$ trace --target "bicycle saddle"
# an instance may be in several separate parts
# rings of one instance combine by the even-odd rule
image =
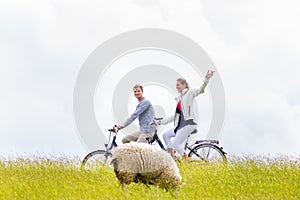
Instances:
[[[197,129],[195,129],[190,133],[193,134],[197,133]]]

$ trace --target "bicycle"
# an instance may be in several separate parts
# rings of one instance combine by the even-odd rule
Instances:
[[[189,150],[187,156],[193,160],[199,160],[209,162],[220,162],[227,163],[226,152],[222,149],[224,148],[219,146],[219,140],[196,140],[193,144],[189,146],[188,143],[189,138],[188,138],[185,145],[185,151]],[[116,139],[118,131],[115,124],[114,128],[109,129],[109,138],[108,143],[105,143],[105,150],[96,150],[92,152],[85,156],[82,162],[81,167],[83,169],[92,168],[96,168],[103,165],[110,165],[110,161],[112,156],[113,149],[117,147]],[[157,127],[152,138],[146,138],[149,144],[153,145],[157,142],[161,149],[166,150],[157,133]],[[196,129],[189,135],[197,133]],[[163,118],[155,118],[156,122]],[[154,124],[158,127],[157,123]]]

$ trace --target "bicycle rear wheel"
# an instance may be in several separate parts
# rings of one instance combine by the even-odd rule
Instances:
[[[109,152],[105,150],[97,150],[88,154],[83,160],[81,165],[81,169],[95,170],[96,169],[102,166],[110,166],[110,162],[112,157],[112,154]]]
[[[188,155],[191,159],[193,161],[204,161],[213,163],[222,162],[226,163],[227,161],[226,154],[221,148],[216,145],[209,143],[204,143],[199,145],[198,145],[193,148]]]

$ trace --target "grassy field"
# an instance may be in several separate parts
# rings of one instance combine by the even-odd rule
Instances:
[[[112,169],[104,167],[94,171],[80,171],[80,160],[72,158],[59,158],[33,157],[31,158],[16,158],[12,159],[0,158],[0,199],[157,199],[174,199],[175,197],[161,189],[157,190],[154,186],[147,187],[141,184],[132,184],[123,190],[116,179]],[[291,160],[284,157],[276,158],[260,157],[256,158],[250,157],[239,158],[231,159],[227,166],[215,164],[200,163],[179,163],[180,172],[186,184],[181,188],[176,199],[188,199],[192,200],[197,199],[300,199],[300,160]]]

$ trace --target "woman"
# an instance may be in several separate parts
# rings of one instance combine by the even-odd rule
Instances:
[[[214,71],[208,70],[207,74],[203,83],[201,87],[197,89],[190,89],[188,84],[186,80],[182,78],[177,79],[176,88],[181,95],[176,98],[177,102],[176,112],[175,115],[171,116],[167,119],[162,121],[162,124],[166,124],[174,121],[175,127],[163,134],[163,137],[168,149],[168,151],[173,157],[175,149],[181,156],[188,157],[184,152],[184,148],[183,144],[187,139],[190,134],[198,127],[195,121],[194,122],[195,116],[193,110],[193,104],[194,98],[203,93],[205,88],[207,85],[209,80],[213,75]],[[171,137],[175,137],[172,143],[171,141]]]
[[[143,88],[140,84],[136,84],[133,88],[133,91],[135,96],[139,102],[134,113],[123,123],[122,124],[117,126],[119,130],[124,128],[130,124],[138,117],[139,121],[140,129],[140,131],[128,135],[123,138],[122,141],[124,143],[128,143],[131,141],[143,142],[147,142],[146,138],[151,137],[149,138],[153,137],[154,132],[155,130],[155,126],[150,124],[153,122],[154,118],[154,110],[152,105],[151,102],[143,97]]]

